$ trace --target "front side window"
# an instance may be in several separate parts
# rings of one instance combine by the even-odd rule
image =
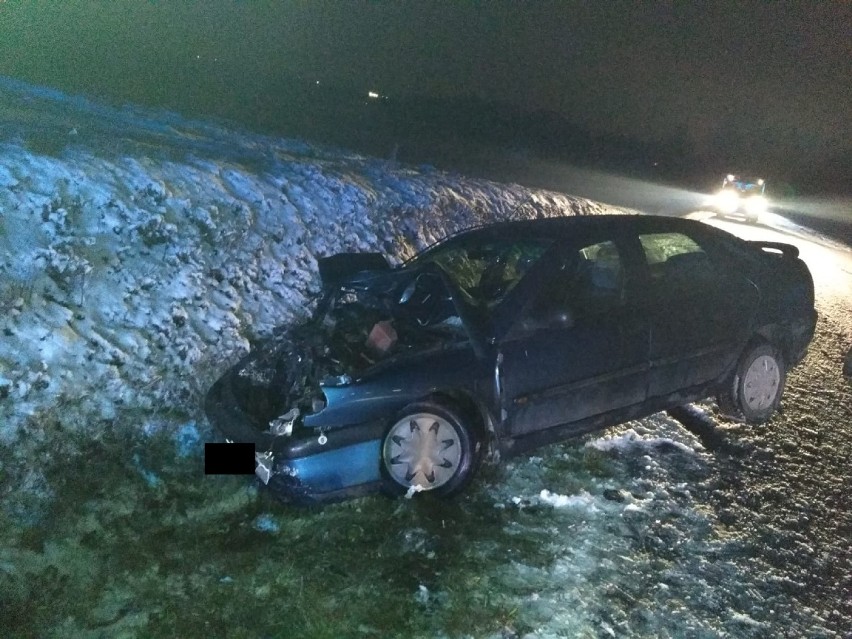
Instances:
[[[530,269],[544,254],[552,242],[548,240],[492,240],[448,247],[435,253],[430,260],[442,268],[458,288],[479,306],[493,307],[503,300],[510,291],[516,287]]]

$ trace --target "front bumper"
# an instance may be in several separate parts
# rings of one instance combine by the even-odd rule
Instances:
[[[210,422],[228,441],[254,443],[256,454],[256,476],[285,502],[305,503],[331,501],[375,491],[381,485],[380,464],[380,446],[385,424],[378,422],[326,430],[297,428],[291,436],[276,436],[266,430],[240,408],[234,396],[231,382],[232,370],[215,383],[206,396],[205,411]]]

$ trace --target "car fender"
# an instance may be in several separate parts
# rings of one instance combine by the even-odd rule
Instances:
[[[326,398],[326,405],[323,410],[305,417],[304,423],[306,427],[330,430],[386,418],[392,415],[408,404],[434,394],[462,392],[478,399],[488,393],[488,368],[483,361],[476,357],[470,344],[456,346],[389,360],[365,372],[363,376],[346,384],[333,386],[325,385],[321,389]]]

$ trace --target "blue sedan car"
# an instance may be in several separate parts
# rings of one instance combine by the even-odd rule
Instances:
[[[812,276],[792,245],[745,241],[708,226],[684,219],[620,215],[571,217],[500,223],[464,232],[435,245],[396,269],[379,254],[342,254],[319,260],[324,292],[313,318],[305,324],[284,328],[225,373],[208,392],[205,411],[226,440],[254,444],[257,476],[282,499],[299,502],[327,501],[378,490],[396,494],[424,491],[446,497],[463,489],[484,459],[495,460],[705,397],[717,396],[721,408],[753,423],[768,420],[779,405],[788,369],[803,358],[816,326]]]

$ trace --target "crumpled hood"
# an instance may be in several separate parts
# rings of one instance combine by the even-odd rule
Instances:
[[[356,276],[366,271],[375,272],[386,272],[391,270],[391,266],[382,253],[343,253],[317,259],[318,268],[323,287],[328,289],[333,288],[350,279],[354,275]]]

